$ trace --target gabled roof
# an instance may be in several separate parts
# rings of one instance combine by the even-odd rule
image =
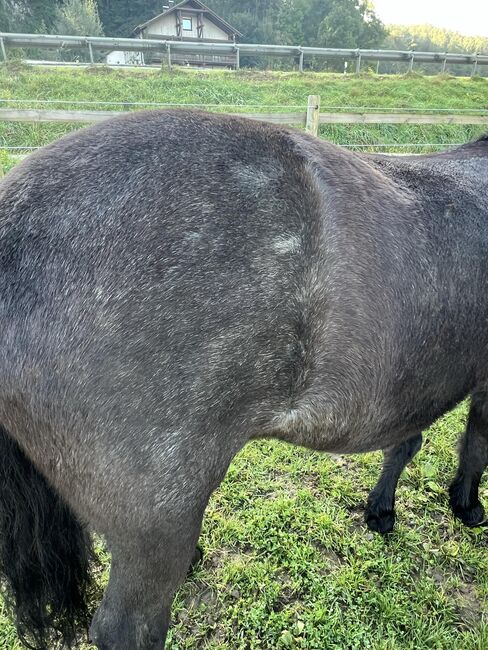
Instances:
[[[199,0],[184,0],[158,15],[135,28],[134,33],[138,33],[162,17],[173,13],[179,10],[183,10],[187,7],[192,9],[196,9],[200,10],[209,16],[215,24],[228,34],[234,35],[242,37],[242,34],[214,12]]]

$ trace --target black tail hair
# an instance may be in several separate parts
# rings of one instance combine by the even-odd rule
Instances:
[[[78,631],[87,629],[89,622],[88,604],[91,586],[90,567],[92,555],[90,538],[69,507],[51,487],[5,430],[0,425],[0,576],[5,586],[4,596],[8,605],[15,615],[18,635],[24,645],[35,650],[50,650],[58,644],[71,648],[77,639]]]

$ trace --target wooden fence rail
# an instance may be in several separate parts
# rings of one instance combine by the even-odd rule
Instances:
[[[21,109],[2,108],[0,111],[0,121],[37,122],[74,122],[89,123],[102,121],[110,118],[128,113],[128,111],[103,111],[81,110],[65,110]],[[243,112],[235,113],[223,112],[219,114],[236,115],[250,119],[260,120],[277,124],[298,124],[305,125],[306,121],[306,113],[253,113]]]
[[[386,124],[479,125],[488,125],[488,110],[486,115],[453,114],[439,113],[422,114],[418,113],[352,112],[320,112],[320,96],[309,96],[307,112],[280,113],[276,112],[255,112],[223,113],[230,115],[239,115],[246,118],[278,124],[303,125],[308,132],[317,136],[320,124]],[[127,112],[127,111],[64,110],[34,109],[0,108],[0,121],[41,122],[66,122],[89,123],[102,121]]]

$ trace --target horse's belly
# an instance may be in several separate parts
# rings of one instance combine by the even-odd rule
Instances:
[[[341,398],[330,398],[331,393],[327,389],[327,382],[322,382],[312,391],[298,399],[294,408],[280,411],[272,419],[271,436],[316,450],[338,453],[359,453],[385,449],[396,445],[426,429],[438,418],[451,409],[469,394],[476,387],[464,373],[460,373],[457,381],[444,381],[431,375],[431,385],[413,381],[407,388],[396,385],[384,375],[375,387],[365,382],[363,391],[356,391],[344,384]]]

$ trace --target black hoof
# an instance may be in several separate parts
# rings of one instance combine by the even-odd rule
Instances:
[[[467,527],[475,527],[481,524],[485,521],[485,514],[484,509],[480,502],[477,502],[471,506],[464,507],[451,502],[451,506],[454,516],[462,521]]]
[[[376,510],[370,507],[368,507],[365,513],[365,522],[370,530],[384,535],[392,531],[395,523],[395,515],[394,510],[384,511]]]
[[[485,518],[485,512],[478,498],[478,493],[477,489],[466,490],[461,482],[454,481],[449,488],[449,499],[451,508],[454,516],[462,521],[466,526],[473,527],[477,526],[484,522]]]
[[[200,546],[196,546],[188,571],[188,575],[191,575],[193,572],[203,560],[203,552]]]

